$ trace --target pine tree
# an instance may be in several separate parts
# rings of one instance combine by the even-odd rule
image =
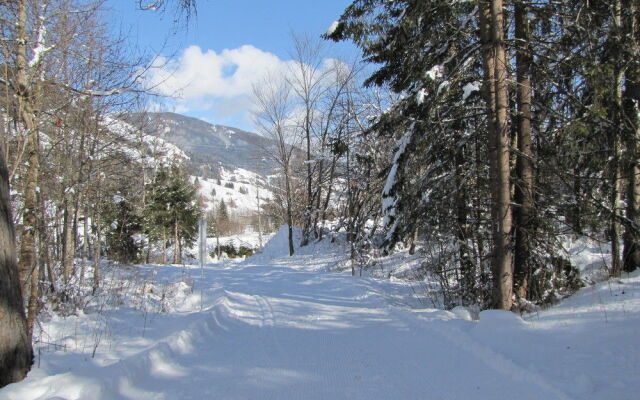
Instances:
[[[106,246],[106,254],[112,259],[124,264],[133,263],[138,262],[140,249],[133,236],[141,232],[142,226],[142,219],[131,202],[120,196],[114,196],[113,201],[108,204],[103,211],[101,218],[104,222],[107,229],[105,234]]]
[[[184,172],[175,165],[170,168],[160,168],[152,182],[147,187],[147,202],[144,213],[145,217],[145,229],[151,240],[161,240],[165,249],[167,241],[170,237],[174,246],[174,252],[173,263],[181,263],[181,254],[183,245],[192,245],[196,239],[199,219],[201,213],[197,203],[195,187],[188,180]]]
[[[227,206],[224,200],[221,200],[217,209],[216,216],[216,225],[218,228],[220,235],[225,235],[229,233],[230,225],[230,219],[228,211]]]

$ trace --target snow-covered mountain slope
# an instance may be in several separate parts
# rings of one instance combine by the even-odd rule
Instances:
[[[144,133],[134,126],[121,119],[115,118],[111,116],[107,116],[103,121],[103,126],[119,137],[126,138],[126,141],[121,142],[118,149],[132,159],[149,163],[157,162],[165,164],[169,164],[173,162],[189,162],[189,156],[181,148],[170,142],[160,137]]]
[[[0,389],[0,398],[9,400],[48,399],[507,399],[638,399],[636,380],[640,373],[640,273],[584,289],[551,309],[522,318],[504,311],[483,311],[476,321],[465,308],[451,312],[424,307],[407,282],[355,277],[334,271],[345,259],[345,252],[335,244],[322,242],[299,249],[294,257],[288,257],[285,230],[279,231],[261,253],[241,263],[209,264],[202,271],[192,267],[151,265],[107,272],[105,290],[115,299],[110,303],[95,297],[84,313],[64,319],[56,316],[42,325],[37,362],[25,381]]]
[[[221,201],[224,201],[230,214],[242,216],[250,216],[256,214],[259,208],[272,198],[272,193],[267,187],[265,178],[260,174],[240,168],[230,171],[225,168],[220,168],[220,179],[213,179],[197,178],[198,190],[208,210],[219,207]],[[191,177],[192,182],[196,182],[196,176]]]
[[[212,209],[224,201],[230,213],[239,216],[247,216],[256,214],[258,210],[258,194],[262,205],[271,198],[268,174],[273,171],[273,165],[267,154],[271,142],[261,136],[234,128],[218,125],[213,125],[197,119],[172,113],[149,113],[145,114],[130,114],[115,118],[109,118],[105,123],[111,130],[129,138],[132,147],[123,146],[123,150],[133,159],[152,162],[166,163],[177,161],[184,164],[190,173],[192,182],[199,181],[199,193],[207,209]]]
[[[189,156],[189,163],[193,175],[209,178],[217,178],[220,166],[231,172],[239,168],[265,175],[272,171],[273,165],[267,155],[268,150],[272,144],[270,140],[259,135],[235,128],[219,125],[214,125],[201,120],[173,113],[149,113],[145,114],[132,114],[125,118],[141,127],[146,134],[161,138],[177,146]]]
[[[198,184],[198,190],[206,209],[217,207],[224,201],[231,216],[250,216],[258,213],[258,205],[262,206],[272,197],[268,174],[273,169],[264,156],[270,142],[260,136],[232,128],[209,124],[203,121],[170,113],[151,113],[142,115],[136,114],[105,118],[102,124],[120,139],[116,150],[130,159],[154,168],[161,164],[167,165],[176,162],[185,166],[190,173],[191,181]]]

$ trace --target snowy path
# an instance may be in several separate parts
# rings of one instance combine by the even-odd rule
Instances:
[[[410,308],[411,290],[405,284],[359,278],[325,271],[327,265],[336,261],[326,247],[319,247],[295,258],[262,256],[228,268],[206,268],[204,282],[196,280],[194,293],[183,302],[181,312],[157,315],[145,329],[145,336],[118,328],[113,343],[95,358],[73,353],[50,355],[44,366],[33,371],[25,382],[0,390],[0,399],[451,399],[635,399],[640,395],[633,390],[640,368],[637,333],[640,286],[638,278],[625,283],[630,298],[622,316],[612,307],[605,322],[601,316],[602,304],[589,304],[579,299],[526,322],[507,312],[483,312],[480,321],[461,319],[451,312]],[[583,319],[577,321],[566,318],[585,304]],[[201,311],[199,285],[205,286]]]

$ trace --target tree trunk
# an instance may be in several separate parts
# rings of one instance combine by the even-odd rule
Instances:
[[[611,146],[610,165],[610,180],[611,186],[610,199],[610,205],[611,211],[609,225],[609,239],[611,243],[611,266],[610,275],[614,277],[620,276],[621,270],[621,251],[620,246],[621,228],[617,217],[622,214],[620,209],[622,198],[621,144],[622,108],[622,81],[624,74],[621,65],[614,65],[614,79],[613,86],[614,100],[613,113],[612,117],[613,125],[610,130],[610,142]],[[615,2],[614,30],[621,30],[621,3],[619,0]],[[618,57],[621,56],[621,46],[617,46]]]
[[[311,150],[310,113],[307,104],[307,110],[305,118],[305,131],[306,149],[307,179],[306,177],[307,202],[304,219],[303,234],[301,246],[307,245],[309,241],[312,228],[311,226],[312,222],[313,204],[312,181]]]
[[[20,253],[18,265],[23,292],[23,296],[27,296],[28,292],[26,290],[29,284],[31,272],[35,265],[35,255],[36,247],[35,232],[37,221],[37,193],[39,162],[38,136],[36,128],[35,117],[34,96],[32,85],[28,78],[27,69],[27,5],[25,0],[20,0],[18,4],[18,20],[16,24],[17,33],[16,44],[16,75],[18,110],[18,119],[23,126],[27,133],[27,170],[24,188],[24,197]]]
[[[626,196],[626,217],[630,223],[626,227],[624,235],[623,268],[626,272],[631,272],[640,267],[640,66],[637,62],[631,63],[626,71],[625,82],[626,82],[623,102],[625,119],[626,165],[625,169],[628,174]],[[640,54],[640,11],[636,2],[632,0],[623,0],[624,31],[635,54]]]
[[[416,251],[416,246],[418,239],[418,232],[419,234],[417,223],[414,227],[413,232],[410,239],[410,244],[409,249],[408,251],[409,255],[414,255]]]
[[[165,266],[167,263],[167,241],[166,228],[163,227],[163,235],[162,239],[163,247],[163,255],[162,262]]]
[[[94,269],[93,278],[93,287],[92,292],[95,294],[100,285],[100,270],[101,248],[101,220],[99,211],[95,213],[94,223],[95,227],[96,237],[94,245],[94,256],[93,265]]]
[[[517,80],[516,91],[518,112],[517,117],[517,144],[518,150],[516,162],[516,175],[517,179],[514,193],[516,207],[514,211],[515,244],[514,251],[514,288],[517,299],[527,299],[529,280],[532,270],[530,242],[534,227],[533,221],[534,215],[533,189],[534,177],[531,121],[532,117],[531,102],[532,98],[530,69],[532,62],[529,50],[530,34],[528,10],[523,1],[516,1],[515,6],[515,33],[517,41],[516,66]]]
[[[26,180],[24,188],[24,209],[22,219],[22,232],[20,238],[21,245],[20,250],[19,266],[21,278],[25,296],[29,293],[26,290],[30,281],[31,271],[35,265],[37,214],[37,191],[39,163],[37,137],[37,133],[29,129],[28,146],[27,171]]]
[[[85,277],[86,265],[88,257],[89,251],[89,229],[88,206],[89,205],[85,204],[84,208],[83,233],[82,254],[82,258],[80,272],[80,285],[83,286],[85,281]]]
[[[178,246],[178,223],[174,222],[173,232],[174,240],[174,248],[172,264],[177,264],[178,262],[178,251],[179,253]]]
[[[182,239],[179,235],[178,240],[178,263],[181,264],[182,264]]]
[[[9,194],[8,173],[4,156],[3,145],[0,140],[0,275],[3,279],[0,279],[0,387],[23,379],[31,367],[33,360],[33,352],[31,343],[29,339],[23,305],[23,300],[19,272],[16,260],[15,245]]]
[[[507,89],[506,53],[504,46],[504,25],[503,4],[502,0],[490,0],[489,2],[481,1],[481,27],[480,31],[483,44],[483,54],[485,69],[485,84],[487,88],[488,120],[488,130],[490,154],[490,178],[493,183],[492,188],[492,226],[493,256],[492,260],[493,286],[493,307],[498,309],[509,310],[512,304],[512,284],[513,280],[511,264],[512,260],[511,239],[511,197],[509,176],[510,172],[509,155],[509,133],[507,119],[508,96]]]
[[[30,291],[27,310],[27,335],[29,340],[31,341],[33,337],[33,330],[39,309],[39,273],[40,269],[34,265],[30,275]]]
[[[288,234],[288,238],[289,256],[293,256],[294,252],[293,237],[293,231],[292,227],[293,223],[292,208],[292,198],[290,182],[290,176],[287,165],[287,169],[285,172],[285,178],[286,202],[287,214]]]
[[[65,196],[64,204],[62,242],[62,263],[63,277],[65,285],[69,284],[71,278],[73,259],[72,251],[71,249],[73,245],[72,230],[71,223],[72,225],[72,216],[69,207],[68,201]]]

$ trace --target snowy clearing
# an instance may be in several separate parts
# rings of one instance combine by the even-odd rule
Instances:
[[[345,256],[337,246],[325,242],[303,248],[292,258],[286,256],[286,237],[282,231],[274,236],[263,252],[243,262],[207,265],[203,273],[196,267],[150,265],[130,268],[151,284],[121,291],[120,308],[91,304],[82,315],[64,318],[55,316],[42,326],[49,340],[40,344],[35,367],[24,381],[0,389],[0,398],[9,400],[42,399],[515,399],[637,399],[635,381],[640,374],[640,274],[586,288],[554,308],[522,318],[504,311],[484,311],[475,321],[467,310],[459,308],[452,312],[424,308],[407,281],[351,277],[348,272],[334,272]]]

